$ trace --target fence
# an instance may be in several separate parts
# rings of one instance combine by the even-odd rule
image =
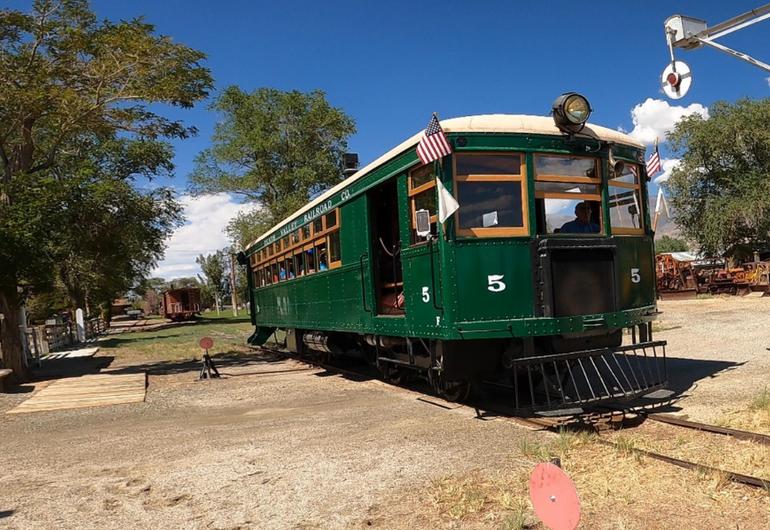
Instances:
[[[24,343],[28,358],[35,361],[39,364],[41,357],[49,353],[77,344],[77,325],[73,323],[33,326],[27,328],[23,335]],[[85,320],[84,324],[86,340],[91,340],[106,332],[108,326],[102,317]]]

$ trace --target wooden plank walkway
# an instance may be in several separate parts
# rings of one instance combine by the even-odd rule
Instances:
[[[70,350],[54,352],[41,356],[42,361],[54,360],[68,358],[79,358],[92,357],[99,351],[99,347],[88,347]]]
[[[99,406],[141,402],[145,401],[146,385],[146,372],[134,374],[98,374],[57,380],[38,391],[30,398],[6,413],[13,414],[81,408]]]

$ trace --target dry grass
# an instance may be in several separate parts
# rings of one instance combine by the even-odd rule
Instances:
[[[721,426],[757,432],[766,434],[770,434],[770,389],[767,386],[744,406],[725,412],[715,423]]]
[[[725,474],[688,471],[644,457],[633,449],[641,448],[697,460],[712,465],[725,460],[724,447],[720,450],[718,442],[710,446],[677,432],[660,439],[635,430],[611,436],[617,445],[613,447],[596,443],[596,434],[565,432],[554,435],[540,433],[536,436],[522,437],[504,465],[486,471],[476,470],[466,474],[446,476],[432,483],[431,505],[426,515],[434,528],[493,528],[508,529],[541,528],[529,502],[528,485],[529,474],[536,463],[559,457],[563,468],[576,484],[582,507],[581,528],[622,529],[632,530],[654,528],[736,528],[764,528],[770,526],[770,492],[745,487],[730,482]],[[755,473],[768,462],[754,443],[729,457],[736,470],[751,470]]]

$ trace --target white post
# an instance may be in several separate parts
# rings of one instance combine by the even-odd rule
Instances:
[[[79,307],[76,311],[76,322],[77,338],[78,342],[84,342],[86,338],[85,330],[84,315],[84,311]]]

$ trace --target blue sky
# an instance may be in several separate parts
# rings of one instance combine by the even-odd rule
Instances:
[[[374,2],[285,0],[281,2],[184,0],[114,2],[109,0],[92,1],[98,16],[115,20],[142,16],[162,33],[205,52],[218,90],[234,83],[247,90],[265,86],[288,90],[323,89],[332,104],[341,107],[355,119],[358,130],[348,145],[365,164],[423,127],[434,110],[443,118],[482,113],[547,114],[556,95],[573,89],[587,95],[594,109],[592,123],[633,131],[632,110],[649,98],[660,100],[637,108],[637,118],[654,129],[682,113],[668,104],[696,111],[720,99],[757,98],[770,96],[770,74],[715,50],[677,51],[677,57],[691,66],[695,83],[685,99],[665,102],[659,87],[659,75],[669,60],[663,32],[663,20],[675,13],[688,14],[714,24],[758,6],[763,1],[635,1],[558,2],[468,1]],[[201,130],[196,138],[176,143],[176,176],[172,179],[158,179],[159,184],[172,185],[183,193],[196,154],[207,146],[217,116],[203,104],[192,110],[168,112]],[[722,39],[723,43],[770,63],[770,19]],[[223,210],[237,206],[220,197],[214,207]],[[161,269],[160,273],[176,276],[181,270]],[[11,0],[11,7],[23,7],[30,3]],[[223,222],[224,210],[208,223]]]

